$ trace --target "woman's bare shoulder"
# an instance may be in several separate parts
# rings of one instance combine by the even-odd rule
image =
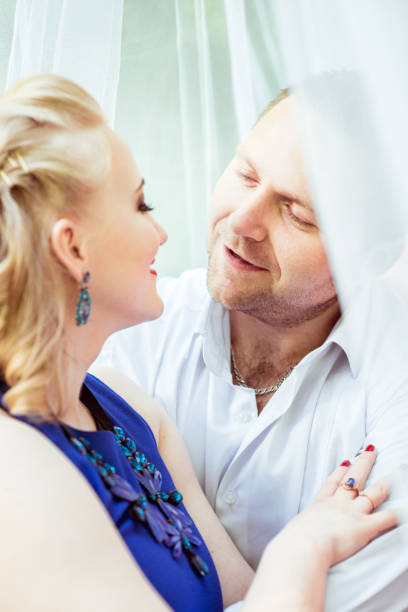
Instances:
[[[146,420],[152,430],[157,442],[159,439],[160,425],[163,411],[159,404],[133,381],[126,376],[115,370],[109,367],[98,365],[93,367],[88,371],[101,380],[119,395],[139,414]]]
[[[47,473],[52,477],[55,472],[54,466],[49,464],[50,455],[54,449],[54,446],[46,437],[31,426],[11,416],[0,410],[0,461],[7,460],[8,469],[12,469],[14,474],[21,473],[22,478],[29,472],[40,469],[44,467],[48,467]],[[67,459],[62,455],[64,464]],[[27,458],[31,459],[27,463]]]
[[[29,509],[37,507],[37,511],[41,510],[43,516],[50,512],[61,511],[65,515],[65,504],[78,495],[82,496],[91,506],[98,505],[96,495],[80,473],[66,456],[44,435],[33,427],[17,419],[12,418],[2,413],[0,417],[0,463],[8,469],[3,469],[0,478],[0,486],[7,494],[1,496],[0,511],[0,524],[4,524],[5,513],[10,513],[10,517],[15,516],[14,525],[18,517],[19,512],[14,505],[19,505],[22,509],[21,519],[31,520]]]

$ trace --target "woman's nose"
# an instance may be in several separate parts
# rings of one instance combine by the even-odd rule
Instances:
[[[155,219],[154,222],[157,231],[159,235],[159,242],[160,246],[166,243],[166,242],[168,238],[167,232],[164,229]]]

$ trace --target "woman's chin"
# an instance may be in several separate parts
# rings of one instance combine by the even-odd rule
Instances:
[[[162,300],[158,296],[154,303],[150,305],[145,311],[139,312],[137,316],[131,325],[136,325],[145,322],[154,320],[158,318],[162,315],[164,309],[164,305]]]
[[[144,319],[144,321],[148,321],[157,319],[161,316],[164,310],[164,305],[163,301],[159,298],[158,297],[157,304],[153,310],[152,308],[152,313]]]
[[[142,310],[139,309],[137,312],[130,312],[119,314],[113,321],[111,317],[110,320],[113,325],[109,331],[109,335],[116,332],[145,322],[154,320],[160,317],[164,309],[164,305],[161,299],[157,296],[156,300],[146,308]]]

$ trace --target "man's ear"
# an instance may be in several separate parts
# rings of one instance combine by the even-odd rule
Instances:
[[[70,219],[62,218],[55,223],[52,228],[50,238],[51,248],[54,255],[62,266],[77,283],[82,283],[83,276],[86,271],[86,261],[83,246],[83,240],[80,239],[80,233],[78,225]]]

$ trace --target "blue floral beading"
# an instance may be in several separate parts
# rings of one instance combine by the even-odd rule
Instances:
[[[170,548],[175,559],[180,557],[183,552],[188,559],[191,566],[201,578],[209,574],[209,569],[207,563],[193,551],[200,546],[202,542],[192,531],[192,522],[182,509],[178,507],[183,498],[180,492],[176,490],[167,492],[161,491],[162,481],[161,473],[154,464],[149,462],[143,451],[137,450],[135,442],[125,434],[124,430],[118,426],[113,426],[114,438],[126,457],[138,481],[144,490],[145,494],[136,491],[129,482],[116,473],[115,467],[104,461],[103,456],[93,449],[89,440],[82,436],[77,438],[63,425],[64,431],[75,448],[92,463],[100,475],[106,487],[117,497],[129,503],[129,512],[134,520],[146,525],[157,542],[161,543]]]

